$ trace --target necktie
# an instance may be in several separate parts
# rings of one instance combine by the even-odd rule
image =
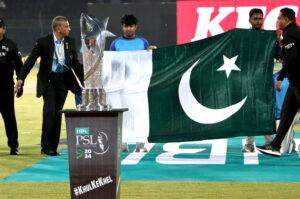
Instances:
[[[64,64],[63,61],[64,49],[64,45],[63,43],[61,47],[57,46],[60,45],[61,45],[62,41],[57,41],[59,40],[55,41],[55,52],[57,59],[57,66],[56,71],[57,73],[61,73],[65,72],[65,69],[63,65]]]

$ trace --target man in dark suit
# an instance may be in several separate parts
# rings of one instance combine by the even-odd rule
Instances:
[[[83,83],[83,66],[78,62],[75,44],[74,40],[68,36],[71,29],[70,28],[67,18],[62,16],[58,16],[53,19],[52,24],[53,34],[38,39],[31,53],[25,63],[20,73],[15,88],[17,92],[21,87],[21,86],[29,72],[33,67],[38,57],[42,57],[41,58],[37,81],[37,97],[43,96],[44,105],[43,110],[42,136],[41,141],[41,153],[54,156],[58,154],[57,149],[59,142],[61,126],[61,114],[58,112],[63,108],[68,90],[70,90],[77,95],[81,95],[81,90],[72,71],[73,68],[82,85]]]
[[[283,31],[282,50],[282,68],[280,71],[274,86],[275,89],[280,92],[281,88],[282,81],[287,77],[289,81],[289,86],[286,93],[281,110],[280,117],[280,122],[276,132],[276,136],[272,142],[268,145],[260,146],[256,146],[257,150],[265,154],[270,155],[277,157],[281,157],[281,145],[290,127],[294,120],[294,118],[298,111],[300,107],[300,49],[300,27],[296,23],[296,15],[295,11],[290,8],[281,8],[277,21],[279,29]]]

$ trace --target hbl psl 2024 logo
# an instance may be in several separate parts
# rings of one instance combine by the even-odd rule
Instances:
[[[84,158],[87,159],[92,158],[93,154],[97,155],[101,155],[106,153],[109,149],[108,137],[106,133],[102,131],[98,131],[90,134],[90,131],[88,127],[82,127],[80,128],[75,128],[76,142],[76,159]]]

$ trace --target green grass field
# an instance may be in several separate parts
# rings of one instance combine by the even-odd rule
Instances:
[[[230,199],[246,199],[250,198],[265,199],[284,198],[288,199],[299,198],[300,194],[300,183],[268,183],[234,182],[169,182],[135,181],[126,181],[121,183],[121,198],[124,199],[177,199],[203,198],[207,199],[211,198]],[[41,120],[42,118],[42,98],[35,98],[36,70],[35,68],[26,80],[24,94],[20,99],[16,99],[16,114],[19,132],[19,141],[20,145],[19,150],[21,155],[17,156],[10,156],[4,129],[3,121],[0,119],[0,180],[5,177],[38,162],[44,158],[40,153]],[[69,182],[0,182],[0,199],[59,199],[70,198]],[[70,93],[69,94],[64,108],[75,108],[74,95]],[[62,127],[62,138],[66,137],[65,124],[63,120]],[[297,127],[298,132],[300,127]]]

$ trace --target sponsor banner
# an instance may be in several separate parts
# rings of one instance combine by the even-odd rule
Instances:
[[[277,27],[277,18],[281,8],[288,7],[295,11],[297,16],[296,23],[300,23],[299,11],[300,1],[296,0],[281,0],[271,1],[272,0],[265,1],[245,1],[221,0],[219,1],[177,1],[177,44],[181,44],[202,39],[225,32],[232,28],[250,28],[249,19],[249,11],[253,8],[259,8],[263,10],[264,14],[264,23],[263,28],[267,30],[275,30]]]

